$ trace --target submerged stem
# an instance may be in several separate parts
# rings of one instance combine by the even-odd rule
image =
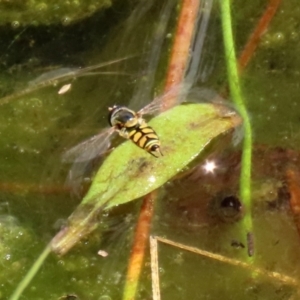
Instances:
[[[11,297],[10,296],[9,300],[18,300],[28,285],[39,270],[40,268],[51,251],[51,249],[50,245],[48,245],[41,254],[38,258],[34,263],[31,268],[27,273],[23,279],[18,285]]]
[[[171,53],[165,81],[164,92],[170,91],[172,87],[177,86],[182,83],[188,63],[190,50],[192,45],[194,32],[197,24],[197,17],[199,12],[200,0],[182,0],[180,12],[177,24],[177,27]],[[136,236],[128,269],[126,282],[123,297],[124,300],[130,299],[134,299],[137,292],[138,283],[142,266],[145,248],[145,238],[148,239],[150,226],[152,215],[145,218],[143,210],[141,210],[140,219],[149,222],[138,226],[137,225]],[[148,211],[153,211],[153,204],[156,199],[156,192],[150,192],[144,199],[144,204],[142,205],[148,206]],[[178,95],[165,98],[163,108],[169,108],[174,106],[174,102]],[[146,199],[149,198],[150,202]]]
[[[230,0],[220,0],[223,36],[229,85],[232,98],[240,115],[243,119],[244,134],[242,159],[241,164],[240,187],[240,196],[243,202],[245,209],[245,216],[243,220],[244,227],[247,236],[252,235],[252,231],[251,202],[251,167],[252,145],[252,133],[250,121],[243,98],[238,73],[238,69],[234,45],[231,20],[230,5]],[[248,244],[248,252],[249,256],[252,256],[253,249],[250,249]]]
[[[138,285],[144,259],[146,247],[147,247],[148,239],[149,234],[154,210],[154,202],[157,196],[157,191],[152,191],[144,197],[144,200],[141,208],[140,213],[135,232],[133,247],[132,248],[128,267],[126,279],[125,286],[123,294],[123,300],[129,300],[134,299],[137,292]]]

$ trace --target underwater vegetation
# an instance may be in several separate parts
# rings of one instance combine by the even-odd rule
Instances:
[[[111,0],[91,0],[83,1],[79,0],[59,1],[54,0],[46,1],[34,1],[26,0],[24,1],[15,0],[11,1],[0,1],[0,26],[11,24],[12,27],[16,28],[20,26],[29,26],[52,25],[60,23],[64,25],[69,25],[82,19],[90,16],[97,11],[111,6]]]

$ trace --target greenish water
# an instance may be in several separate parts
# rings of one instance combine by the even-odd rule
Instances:
[[[0,107],[0,138],[1,144],[0,167],[0,299],[7,299],[40,253],[80,202],[80,198],[71,194],[65,183],[70,165],[62,163],[61,156],[67,150],[107,126],[107,107],[116,104],[130,104],[134,108],[143,107],[153,96],[154,88],[161,87],[177,11],[170,1],[137,1],[131,4],[117,3],[104,13],[98,13],[71,26],[49,25],[50,26],[13,28],[9,26],[0,28],[0,93],[3,97],[28,88],[28,83],[51,70],[69,68],[73,70],[120,58],[128,59],[92,72],[104,71],[117,73],[109,75],[93,74],[60,80],[20,96],[16,95]],[[253,187],[256,266],[299,280],[299,236],[289,208],[285,180],[286,166],[297,168],[299,159],[298,150],[300,146],[299,122],[300,64],[298,51],[300,46],[299,25],[300,10],[297,0],[283,1],[268,31],[264,35],[251,62],[242,75],[243,89],[254,131]],[[218,200],[237,193],[239,147],[232,149],[230,140],[225,137],[211,147],[210,159],[215,159],[220,169],[216,174],[203,174],[202,164],[191,173],[162,188],[157,204],[152,233],[184,244],[239,260],[247,260],[246,248],[232,246],[233,240],[246,244],[237,218],[223,217]],[[109,227],[103,235],[101,229],[97,230],[62,258],[52,254],[24,293],[21,299],[58,299],[68,294],[75,294],[81,299],[96,300],[121,299],[133,232],[140,204],[139,200],[119,207],[103,218]],[[296,285],[177,248],[159,243],[159,256],[162,299],[297,299],[299,293]],[[199,65],[194,61],[193,85],[219,91],[226,83],[225,67],[218,6],[216,1],[212,9]],[[241,50],[268,1],[252,1],[247,3],[236,0],[233,7],[237,49]],[[147,256],[137,299],[152,299],[149,260]],[[58,94],[61,86],[72,83],[71,89],[63,95]],[[96,254],[101,248],[110,254],[105,258]],[[89,166],[85,177],[91,176]],[[195,51],[194,58],[201,54]]]

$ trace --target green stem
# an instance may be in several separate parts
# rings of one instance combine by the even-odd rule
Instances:
[[[38,271],[47,257],[51,251],[50,245],[48,245],[44,250],[39,257],[34,263],[31,268],[27,273],[23,279],[19,284],[12,295],[9,299],[10,300],[18,300],[24,291]]]
[[[234,45],[231,20],[230,5],[230,0],[220,0],[223,35],[226,59],[228,78],[231,96],[239,113],[243,119],[244,134],[242,159],[241,164],[240,187],[240,194],[245,210],[245,215],[243,222],[246,231],[246,235],[252,235],[252,229],[251,204],[251,167],[252,145],[252,133],[250,121],[243,99],[239,80],[238,69]],[[248,247],[248,252],[252,252],[250,250]]]

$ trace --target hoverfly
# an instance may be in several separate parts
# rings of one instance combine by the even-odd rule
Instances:
[[[151,126],[149,126],[140,114],[133,111],[124,106],[119,106],[115,105],[109,108],[109,118],[108,116],[109,123],[119,134],[121,136],[127,139],[131,139],[136,145],[145,150],[152,155],[157,158],[162,155],[160,148],[160,142],[158,137],[156,133]]]
[[[156,158],[162,155],[159,138],[154,130],[146,122],[143,117],[145,115],[153,115],[163,110],[164,102],[167,98],[177,97],[176,104],[183,99],[182,95],[183,90],[181,86],[176,86],[163,95],[156,98],[148,105],[136,112],[124,106],[118,106],[116,105],[109,109],[108,121],[111,126],[112,127],[103,129],[100,133],[72,148],[63,154],[63,161],[73,161],[76,163],[85,162],[103,154],[109,147],[111,138],[114,133],[118,133],[122,138],[130,139],[139,147],[145,150]]]

